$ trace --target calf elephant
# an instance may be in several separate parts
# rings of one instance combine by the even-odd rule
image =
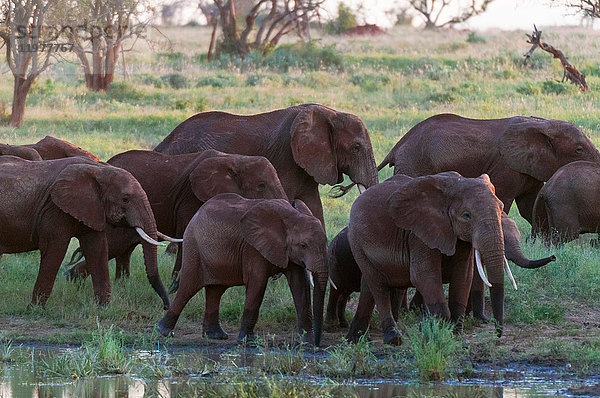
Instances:
[[[286,198],[274,168],[264,157],[227,154],[213,150],[181,155],[166,155],[151,151],[133,150],[115,156],[107,162],[112,165],[127,170],[138,180],[148,197],[159,230],[167,234],[178,238],[182,237],[187,224],[201,205],[216,194],[229,192],[236,193],[248,198]],[[114,227],[107,230],[109,259],[116,258],[117,278],[129,275],[130,256],[135,247],[142,241],[132,228]],[[84,260],[66,272],[70,278],[80,278],[88,275],[87,265]],[[181,250],[178,250],[173,276],[174,281],[181,267]]]
[[[50,295],[57,273],[72,237],[78,238],[83,253],[89,264],[95,296],[99,303],[106,304],[110,298],[110,287],[108,267],[106,228],[107,224],[128,226],[136,229],[145,239],[144,248],[147,276],[152,286],[162,299],[165,307],[169,307],[169,299],[158,274],[156,243],[158,233],[152,211],[145,192],[132,175],[124,170],[81,157],[33,162],[10,156],[1,156],[0,161],[0,216],[3,225],[0,231],[0,253],[19,253],[40,249],[41,259],[38,276],[33,291],[32,302],[44,305]]]
[[[8,155],[15,156],[24,159],[34,161],[38,161],[43,160],[39,154],[35,149],[27,147],[16,145],[0,144],[0,156]]]
[[[79,156],[86,157],[92,160],[99,161],[98,157],[91,153],[66,141],[51,136],[47,136],[34,144],[21,145],[22,147],[34,149],[45,160],[49,160]]]
[[[397,175],[369,189],[356,200],[351,208],[348,236],[352,252],[362,273],[361,286],[358,308],[347,336],[348,340],[354,341],[367,330],[375,303],[382,320],[384,343],[401,344],[401,335],[392,316],[389,289],[415,287],[422,294],[429,313],[461,323],[464,315],[472,280],[472,260],[474,248],[479,275],[488,283],[483,270],[484,264],[492,284],[490,289],[493,313],[498,325],[497,332],[502,334],[504,293],[504,244],[501,224],[502,202],[493,194],[493,188],[486,174],[476,178],[466,178],[455,172],[446,172],[435,175],[413,178],[403,175]],[[444,296],[443,281],[450,282],[448,304]]]
[[[532,230],[532,236],[541,235],[546,243],[557,245],[576,239],[582,233],[595,233],[600,232],[600,211],[599,207],[600,193],[600,165],[594,162],[578,161],[563,166],[553,175],[540,191],[534,207],[534,222]]]
[[[331,286],[326,315],[326,320],[330,322],[337,321],[342,328],[348,326],[345,314],[346,304],[351,293],[360,291],[361,277],[361,272],[352,254],[348,239],[346,227],[333,239],[328,248],[328,257],[330,277],[336,287]],[[520,247],[520,233],[514,221],[503,212],[501,218],[505,252],[506,258],[522,268],[534,269],[543,266],[556,259],[553,255],[539,260],[531,260],[525,257]],[[472,305],[474,316],[480,319],[484,319],[483,296],[483,280],[475,273],[471,289],[471,302],[476,301]],[[407,304],[405,294],[401,294],[396,300],[397,305]],[[394,306],[394,300],[392,295],[392,309],[394,314],[398,311]]]
[[[300,199],[306,203],[316,217],[324,224],[322,207],[317,184],[334,184],[342,182],[344,173],[363,190],[379,182],[371,144],[366,128],[358,117],[315,104],[306,104],[252,116],[243,116],[220,112],[206,112],[195,115],[178,125],[154,150],[167,154],[178,154],[213,149],[229,153],[264,156],[271,162],[277,171],[281,183],[289,199]]]
[[[235,194],[220,194],[206,202],[193,217],[184,233],[183,256],[183,265],[180,276],[180,288],[171,306],[158,325],[161,334],[168,335],[173,329],[185,305],[202,288],[206,289],[203,334],[211,338],[226,339],[227,335],[219,325],[219,308],[221,296],[228,287],[246,285],[246,296],[238,340],[255,338],[254,329],[269,277],[282,272],[288,280],[298,316],[298,327],[311,340],[313,328],[311,324],[310,286],[307,279],[314,280],[313,306],[314,314],[314,343],[318,346],[320,342],[325,291],[328,277],[326,259],[326,248],[327,240],[321,224],[301,201],[295,201],[295,208],[283,199],[247,199]]]
[[[577,160],[600,161],[600,154],[591,141],[574,124],[558,120],[550,120],[533,117],[514,117],[499,119],[470,119],[452,114],[439,114],[431,117],[417,124],[402,137],[378,167],[380,169],[386,165],[394,167],[394,174],[400,173],[414,177],[455,170],[466,177],[475,177],[487,172],[496,190],[496,194],[504,205],[507,215],[515,199],[520,213],[531,225],[534,202],[541,187],[561,166]]]

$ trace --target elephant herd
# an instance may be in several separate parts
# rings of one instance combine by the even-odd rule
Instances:
[[[359,303],[346,338],[354,342],[368,330],[374,306],[379,310],[384,343],[399,344],[403,341],[395,321],[399,307],[406,306],[406,289],[416,287],[412,304],[461,326],[466,312],[485,320],[483,285],[488,285],[498,336],[502,335],[505,273],[517,288],[506,258],[525,268],[537,268],[555,260],[554,256],[538,260],[527,260],[519,246],[520,233],[507,214],[514,200],[522,216],[532,224],[532,234],[556,245],[575,238],[582,232],[600,232],[600,211],[596,205],[600,192],[600,153],[580,129],[568,122],[531,117],[478,120],[445,113],[420,122],[404,135],[377,167],[368,133],[359,117],[316,104],[307,104],[246,117],[222,112],[203,112],[182,122],[152,151],[135,150],[119,154],[104,163],[92,154],[62,140],[48,137],[33,145],[0,145],[0,254],[41,250],[40,268],[32,296],[32,304],[46,303],[72,236],[78,238],[83,259],[66,272],[70,279],[91,276],[95,298],[101,305],[110,302],[109,259],[116,258],[116,278],[128,276],[131,252],[141,242],[148,281],[161,299],[166,313],[158,325],[161,335],[171,334],[186,303],[204,287],[206,295],[202,334],[215,340],[229,337],[219,323],[219,303],[227,287],[245,285],[246,293],[238,340],[251,340],[269,277],[282,274],[287,278],[298,317],[298,328],[306,341],[319,346],[323,327],[326,287],[331,286],[326,320],[348,327],[344,311],[350,292],[360,291]],[[335,187],[341,196],[355,184],[361,193],[352,206],[348,224],[328,246],[318,184],[341,184],[346,174],[353,185]],[[172,274],[175,297],[172,303],[158,273],[157,247],[162,239],[180,245]],[[387,165],[394,168],[394,176],[379,184],[377,172]],[[449,283],[447,299],[443,285]]]

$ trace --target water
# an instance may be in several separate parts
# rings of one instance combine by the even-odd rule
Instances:
[[[121,375],[70,379],[50,377],[39,369],[36,361],[0,364],[0,398],[83,397],[133,398],[151,396],[167,398],[185,396],[228,396],[239,395],[260,396],[293,391],[299,395],[315,397],[321,395],[374,398],[379,397],[527,397],[572,396],[587,392],[576,388],[600,383],[600,379],[583,380],[563,377],[552,368],[535,367],[523,365],[509,369],[478,369],[473,378],[457,380],[445,383],[417,383],[413,381],[397,379],[357,379],[346,382],[335,382],[321,377],[306,377],[276,376],[269,381],[263,377],[240,378],[239,373],[253,361],[252,355],[236,361],[241,368],[232,371],[230,360],[228,367],[218,371],[218,378],[209,372],[184,376],[155,379],[146,379]],[[183,350],[175,353],[188,362],[194,362],[194,356],[206,358],[209,354],[192,350]],[[42,348],[37,347],[34,356],[62,355],[70,349]],[[219,352],[209,352],[213,357],[223,361]],[[142,356],[149,354],[141,352]]]

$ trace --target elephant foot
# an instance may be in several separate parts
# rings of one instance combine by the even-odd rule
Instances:
[[[396,323],[392,318],[386,318],[382,323],[382,328],[384,332],[383,340],[384,344],[387,344],[396,346],[400,346],[402,343],[402,336],[400,330],[397,328]]]
[[[365,336],[368,330],[368,323],[369,325],[368,319],[360,319],[355,317],[353,320],[348,332],[345,338],[348,341],[352,343],[357,343],[359,339],[363,336]]]
[[[237,339],[238,344],[239,344],[250,347],[255,347],[259,346],[259,337],[258,335],[253,333],[251,334],[246,334],[242,332],[240,332]]]
[[[203,327],[203,336],[209,338],[209,339],[220,340],[227,340],[229,336],[228,335],[221,327],[220,325],[216,325],[218,326],[215,328],[209,328]]]
[[[164,317],[157,325],[159,333],[163,336],[168,337],[168,336],[172,336],[174,335],[172,326],[170,329],[167,325],[166,326],[167,322]]]

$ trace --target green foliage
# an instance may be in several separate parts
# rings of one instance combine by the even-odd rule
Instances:
[[[525,95],[537,95],[541,93],[541,90],[539,86],[535,83],[528,82],[524,82],[516,88],[517,93]]]
[[[143,74],[136,75],[135,78],[136,80],[145,85],[150,85],[155,87],[156,88],[162,88],[163,86],[163,80],[160,78],[148,73],[141,73]]]
[[[346,32],[353,27],[357,26],[357,16],[353,13],[351,9],[342,2],[340,2],[338,6],[338,15],[337,19],[329,22],[326,26],[326,32],[330,34],[342,34]]]
[[[343,68],[343,58],[340,52],[336,49],[335,45],[321,46],[314,41],[302,42],[292,44],[284,44],[278,47],[268,55],[263,61],[264,65],[273,69],[283,71],[287,71],[291,68],[295,67],[304,69],[317,70],[331,68],[339,69]]]
[[[438,318],[430,317],[426,317],[420,323],[409,328],[410,343],[414,353],[415,363],[420,377],[425,380],[443,380],[447,378],[466,355],[462,347],[462,342],[453,334],[453,326]]]
[[[181,89],[186,88],[190,85],[186,76],[180,73],[174,72],[176,73],[172,73],[166,74],[161,76],[161,80],[167,85],[172,88],[177,89]]]
[[[217,88],[230,87],[235,86],[239,84],[239,80],[236,76],[220,73],[216,73],[218,74],[204,76],[199,79],[197,83],[196,87],[212,86]]]
[[[485,43],[486,41],[485,37],[484,37],[480,35],[475,32],[469,32],[466,41],[469,43]]]
[[[127,102],[129,103],[139,101],[143,97],[143,93],[139,90],[135,88],[124,82],[112,82],[109,86],[106,93],[106,97],[115,101],[122,102]],[[94,97],[93,93],[88,95],[91,97]]]
[[[376,367],[377,359],[372,351],[371,343],[364,334],[355,345],[344,340],[338,344],[327,349],[328,357],[323,361],[318,364],[322,372],[330,377],[351,377],[366,376],[376,374],[377,366]]]

